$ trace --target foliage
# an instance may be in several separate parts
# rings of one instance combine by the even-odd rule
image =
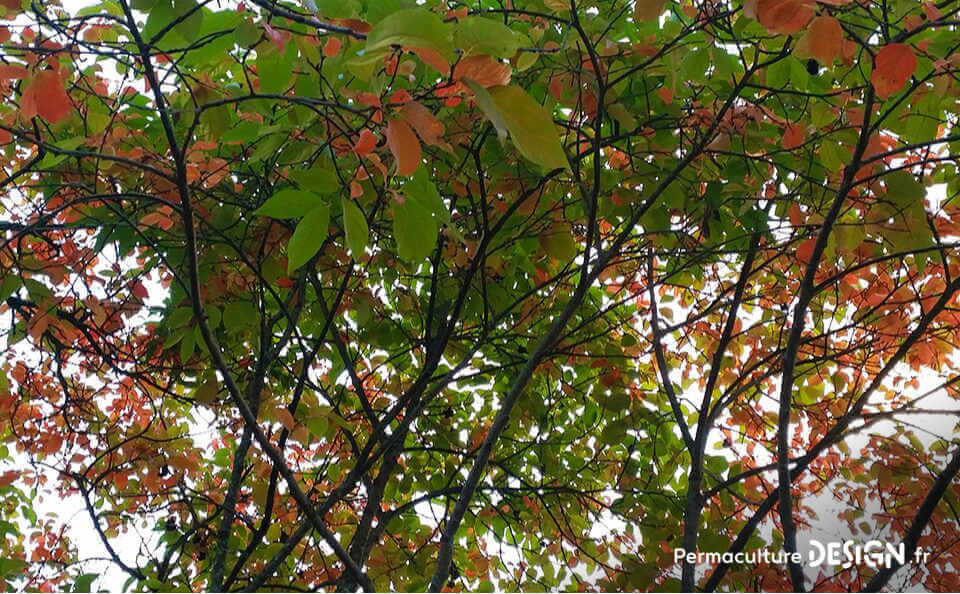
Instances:
[[[931,562],[895,574],[933,589],[958,589],[956,416],[960,213],[956,170],[960,52],[956,2],[813,0],[473,0],[249,0],[95,0],[82,10],[43,0],[0,0],[0,107],[0,310],[8,321],[0,365],[0,580],[12,589],[86,589],[104,584],[66,529],[70,518],[36,515],[43,498],[80,500],[111,563],[135,590],[318,589],[832,589],[881,588],[893,574],[859,566],[803,575],[799,566],[715,566],[702,575],[674,562],[673,550],[798,550],[798,537],[823,509],[835,510],[852,538],[881,537],[934,551]],[[932,408],[943,423],[919,427],[910,421]]]

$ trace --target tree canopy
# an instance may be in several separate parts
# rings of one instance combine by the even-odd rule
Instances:
[[[956,177],[960,138],[960,2],[902,0],[90,0],[0,0],[0,583],[11,589],[82,591],[109,583],[69,528],[85,522],[111,568],[134,590],[857,590],[911,584],[942,591],[960,589],[958,391],[960,184]],[[799,551],[810,527],[824,519],[850,539],[880,538],[933,553],[925,564],[886,568],[676,562],[673,551]],[[42,512],[56,499],[81,501],[85,516],[73,518]]]

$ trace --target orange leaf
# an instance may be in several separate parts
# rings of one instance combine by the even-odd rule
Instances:
[[[397,162],[397,174],[402,175],[412,175],[418,168],[422,154],[419,140],[409,125],[404,120],[389,120],[386,132],[387,143]]]
[[[925,2],[922,4],[922,8],[928,20],[932,21],[936,21],[942,18],[942,13],[937,6],[930,2]]]
[[[21,100],[21,114],[26,120],[38,115],[51,123],[59,122],[69,115],[71,107],[70,101],[57,71],[51,70],[46,70],[37,74],[24,91]]]
[[[800,146],[803,144],[805,137],[805,131],[804,127],[798,124],[788,124],[785,129],[782,139],[782,147],[787,150],[791,150]]]
[[[13,65],[0,64],[0,80],[13,79],[23,79],[27,77],[29,73],[27,69],[21,66]]]
[[[365,128],[360,133],[360,137],[354,147],[354,151],[360,156],[364,156],[368,154],[376,147],[378,139],[370,130]]]
[[[418,102],[413,101],[404,105],[400,110],[400,114],[413,128],[424,142],[430,145],[439,147],[451,153],[453,148],[445,141],[440,138],[445,132],[444,124],[424,106]]]
[[[14,140],[12,134],[5,130],[0,129],[0,145],[8,144]]]
[[[843,31],[838,21],[830,16],[818,16],[811,21],[805,36],[808,40],[811,55],[828,68],[841,54],[843,43]]]
[[[498,61],[487,55],[478,55],[465,58],[455,65],[453,76],[454,80],[470,79],[482,87],[501,86],[509,84],[511,77],[511,69],[510,65]]]
[[[289,431],[293,431],[296,426],[296,423],[291,413],[285,408],[280,408],[276,410],[276,416],[280,423]]]
[[[339,52],[341,48],[341,41],[335,37],[331,37],[324,45],[323,49],[323,53],[325,57],[330,58],[335,57]]]
[[[871,80],[877,94],[881,99],[885,99],[903,87],[914,73],[917,63],[913,50],[907,44],[895,43],[886,46],[877,53]]]
[[[814,10],[810,5],[801,0],[758,0],[756,10],[758,21],[771,32],[783,34],[794,34],[801,31],[814,15]]]
[[[411,47],[410,50],[414,53],[425,63],[429,65],[445,76],[446,76],[450,69],[448,61],[436,50],[429,48],[425,48]]]
[[[801,242],[797,249],[796,254],[797,259],[805,266],[809,263],[812,257],[814,247],[816,242],[816,238],[811,238],[802,242]]]

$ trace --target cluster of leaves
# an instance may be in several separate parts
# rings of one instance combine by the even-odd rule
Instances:
[[[954,442],[960,335],[960,183],[956,177],[960,3],[907,0],[424,0],[103,0],[72,11],[46,0],[0,0],[0,310],[9,321],[0,362],[0,578],[9,588],[86,590],[97,580],[62,519],[34,513],[43,497],[81,501],[109,562],[136,590],[736,589],[880,589],[898,569],[834,568],[806,577],[799,567],[717,565],[704,575],[674,561],[673,547],[732,552],[768,547],[797,551],[797,536],[827,500],[855,537],[869,533],[934,551],[934,562],[898,574],[930,588],[956,589],[960,453]],[[932,411],[946,424],[918,429],[909,419]]]

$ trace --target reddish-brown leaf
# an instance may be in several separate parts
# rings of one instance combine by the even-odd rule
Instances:
[[[902,88],[914,73],[917,63],[913,50],[909,45],[898,43],[886,45],[876,55],[871,81],[879,98],[885,99]]]
[[[45,70],[37,74],[24,91],[21,100],[21,114],[26,120],[38,115],[49,122],[54,123],[61,121],[69,115],[71,108],[71,104],[58,72],[53,70]]]
[[[843,32],[838,20],[830,16],[818,16],[811,21],[805,35],[809,44],[810,54],[825,66],[830,67],[837,58],[841,57],[843,42]]]
[[[634,7],[634,19],[639,22],[648,21],[655,21],[663,12],[666,6],[666,0],[636,0]]]
[[[420,142],[410,126],[403,120],[392,119],[388,123],[386,131],[387,143],[397,162],[397,174],[406,176],[413,174],[419,166],[422,154]]]
[[[803,145],[805,138],[805,130],[803,126],[795,123],[792,123],[787,125],[784,131],[782,139],[782,147],[787,150],[791,150]]]
[[[802,0],[758,0],[756,8],[757,20],[771,32],[783,34],[793,34],[801,32],[814,15],[814,11],[811,5]]]
[[[0,64],[0,80],[17,79],[23,79],[27,77],[29,73],[27,69],[21,66],[13,65]]]
[[[360,133],[360,137],[354,147],[354,151],[360,156],[364,156],[368,154],[376,147],[378,140],[376,136],[368,129],[364,128]]]

